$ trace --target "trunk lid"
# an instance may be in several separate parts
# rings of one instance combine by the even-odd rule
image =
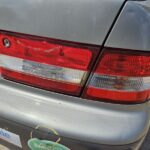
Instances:
[[[0,28],[1,30],[5,30],[18,32],[35,35],[49,37],[59,39],[76,42],[92,44],[101,45],[103,42],[120,8],[125,0],[70,0],[28,0],[0,0],[0,21],[1,19]]]

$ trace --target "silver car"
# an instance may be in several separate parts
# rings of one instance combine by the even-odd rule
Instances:
[[[150,97],[150,0],[135,0],[0,0],[0,106],[0,149],[3,150],[100,150],[138,150],[148,132],[150,123],[150,105],[149,101]]]

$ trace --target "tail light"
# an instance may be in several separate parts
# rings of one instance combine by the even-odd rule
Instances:
[[[95,46],[76,43],[40,37],[8,32],[0,31],[0,72],[2,77],[6,79],[18,82],[43,89],[77,96],[80,96],[83,87],[85,86],[89,73],[92,69],[92,67],[99,53],[99,47]],[[82,97],[89,99],[123,103],[136,103],[143,102],[150,98],[150,54],[147,52],[132,51],[128,50],[112,49],[108,48],[103,50],[100,61],[99,61],[84,90]]]
[[[99,51],[97,47],[93,46],[74,43],[67,42],[51,39],[31,36],[14,33],[10,33],[2,31],[0,33],[0,56],[1,76],[6,79],[26,84],[48,90],[53,91],[74,95],[79,95],[84,84],[87,78],[88,73]]]
[[[143,52],[133,51],[123,50],[105,49],[102,54],[101,58],[93,74],[89,83],[88,84],[84,94],[84,97],[96,100],[102,100],[114,102],[129,103],[137,103],[142,102],[150,98],[150,54],[147,52]]]

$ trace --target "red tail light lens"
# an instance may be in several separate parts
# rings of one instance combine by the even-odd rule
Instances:
[[[49,90],[75,95],[79,95],[82,87],[84,84],[87,77],[88,72],[91,68],[91,65],[95,59],[98,53],[98,48],[94,46],[90,46],[67,42],[56,40],[50,39],[31,36],[1,31],[0,34],[0,55],[1,75],[3,78],[26,84],[37,87]]]
[[[52,39],[44,38],[33,36],[26,35],[15,33],[11,33],[0,31],[0,58],[1,76],[6,79],[36,87],[52,91],[68,94],[79,96],[84,85],[87,79],[89,72],[92,68],[94,62],[98,55],[99,51],[99,47],[95,46],[69,42]],[[125,103],[136,103],[143,102],[150,98],[150,54],[147,52],[142,52],[126,50],[112,49],[105,49],[102,54],[101,58],[84,92],[84,97],[96,100],[102,100],[114,102]]]
[[[99,100],[105,99],[103,100],[114,102],[129,103],[133,103],[142,102],[150,98],[150,54],[146,52],[130,51],[124,50],[120,50],[108,49],[103,51],[103,53],[100,61],[96,69],[94,74],[91,79],[86,90],[85,95],[86,97]]]

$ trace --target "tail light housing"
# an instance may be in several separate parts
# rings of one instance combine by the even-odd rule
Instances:
[[[147,52],[143,52],[117,49],[107,48],[109,49],[104,49],[100,60],[97,65],[84,93],[84,97],[96,100],[102,100],[111,102],[128,103],[141,103],[150,98],[150,54]]]
[[[70,42],[53,39],[34,36],[4,31],[0,31],[0,71],[1,75],[4,79],[11,80],[17,82],[47,90],[71,95],[78,96],[82,95],[83,98],[95,100],[100,101],[104,101],[122,103],[140,103],[145,101],[150,98],[150,56],[149,52],[144,52],[129,50],[125,50],[109,48],[105,48],[103,51],[100,59],[93,70],[94,63],[98,60],[96,60],[101,49],[97,46]],[[92,72],[89,79],[88,79],[89,75]]]
[[[1,76],[6,79],[18,82],[40,88],[52,91],[74,95],[80,95],[81,90],[87,78],[90,69],[98,54],[99,50],[98,46],[85,45],[77,43],[63,41],[52,39],[26,35],[22,34],[6,32],[4,31],[0,31],[0,56]]]

